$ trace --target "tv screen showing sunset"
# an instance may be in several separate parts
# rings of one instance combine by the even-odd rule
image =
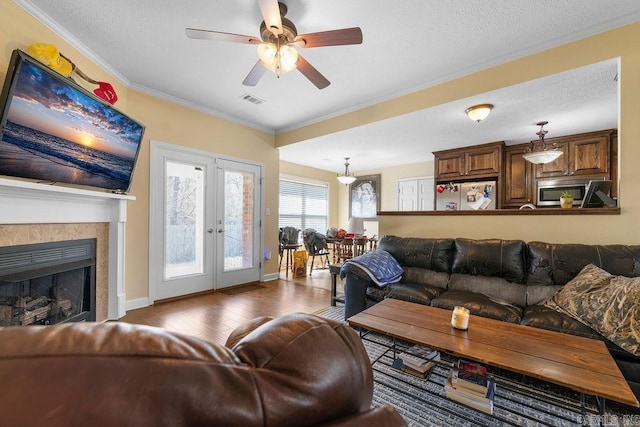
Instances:
[[[93,186],[115,190],[127,191],[144,129],[141,125],[114,109],[77,89],[71,82],[27,61],[22,61],[15,79],[15,84],[6,101],[8,110],[0,144],[0,174],[40,180],[50,182],[59,182]]]

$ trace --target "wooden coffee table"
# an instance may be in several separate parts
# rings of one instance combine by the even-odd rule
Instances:
[[[386,299],[381,302],[347,319],[350,325],[376,332],[407,341],[432,347],[456,357],[462,357],[566,387],[581,393],[595,396],[600,414],[604,414],[605,398],[636,407],[640,404],[602,341],[494,320],[477,316],[470,316],[468,331],[457,330],[451,327],[451,311],[393,299]]]

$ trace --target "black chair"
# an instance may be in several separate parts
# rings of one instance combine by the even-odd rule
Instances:
[[[324,267],[329,265],[329,256],[330,252],[326,240],[326,238],[323,234],[319,233],[312,229],[305,229],[303,232],[303,241],[308,254],[311,259],[309,275],[311,276],[312,274],[315,258],[317,255],[323,262]]]
[[[283,257],[286,257],[286,271],[285,275],[288,276],[289,264],[293,265],[293,252],[300,247],[299,238],[300,230],[294,227],[287,226],[279,229],[279,253],[280,257],[279,264],[279,271],[280,271]]]

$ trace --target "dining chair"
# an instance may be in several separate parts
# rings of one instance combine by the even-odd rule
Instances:
[[[311,259],[309,274],[311,277],[315,261],[315,257],[320,257],[322,264],[328,267],[329,263],[329,255],[330,253],[326,239],[324,235],[312,229],[307,229],[303,231],[303,241],[308,254]]]
[[[279,229],[279,253],[280,257],[279,264],[279,270],[280,272],[283,258],[286,258],[286,271],[285,276],[288,277],[289,265],[293,266],[293,252],[300,247],[299,238],[300,230],[294,227],[287,226]]]

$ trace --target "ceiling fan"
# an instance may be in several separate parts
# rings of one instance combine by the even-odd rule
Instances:
[[[278,75],[296,68],[319,89],[327,87],[330,83],[323,75],[299,54],[296,48],[309,48],[341,45],[362,44],[362,32],[360,28],[356,27],[298,35],[295,25],[285,17],[288,9],[286,5],[276,0],[258,0],[259,5],[264,19],[260,26],[260,38],[251,36],[208,30],[189,28],[184,29],[188,38],[257,45],[259,59],[242,83],[248,86],[255,86],[267,70],[274,71]]]

